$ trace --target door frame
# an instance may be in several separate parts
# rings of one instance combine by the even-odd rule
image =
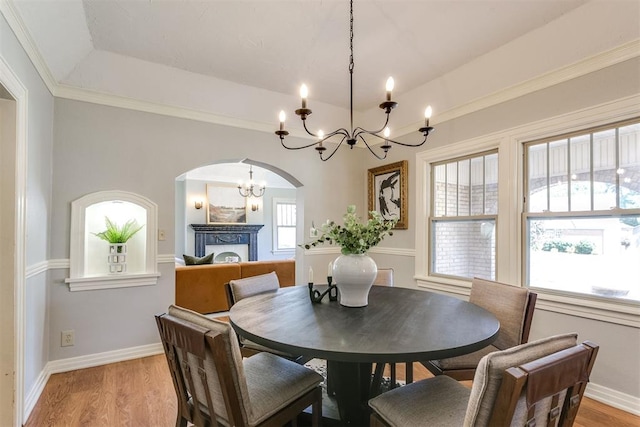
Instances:
[[[14,296],[13,301],[5,301],[0,308],[4,308],[4,304],[13,304],[13,318],[14,390],[13,425],[19,427],[23,425],[24,411],[25,338],[26,328],[26,300],[25,295],[26,273],[26,246],[27,160],[27,91],[25,87],[2,57],[0,55],[0,83],[11,95],[15,101],[15,155],[14,159],[15,183],[15,199],[13,205],[6,209],[13,209],[14,219],[14,246],[13,284]]]

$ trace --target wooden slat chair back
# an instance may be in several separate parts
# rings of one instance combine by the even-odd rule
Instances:
[[[573,424],[599,349],[597,345],[587,341],[577,345],[577,334],[562,334],[488,354],[481,359],[471,389],[451,377],[443,375],[416,382],[390,391],[370,400],[369,405],[374,411],[371,417],[371,426],[445,425],[453,425],[481,427],[488,426],[558,426],[565,427]]]
[[[228,324],[207,318],[195,312],[177,307],[171,306],[168,314],[156,315],[156,320],[178,400],[178,410],[176,426],[186,427],[188,421],[197,426],[231,425],[236,426],[280,426],[295,419],[305,408],[312,406],[312,424],[318,426],[321,415],[322,392],[319,385],[323,378],[314,372],[285,359],[268,353],[243,361],[235,334]]]
[[[537,294],[527,289],[484,279],[473,278],[469,301],[493,313],[498,319],[501,325],[498,337],[492,344],[483,349],[470,354],[457,357],[439,360],[426,361],[420,362],[435,375],[447,375],[458,380],[472,380],[474,376],[476,367],[481,358],[492,351],[503,350],[528,342],[536,302]]]
[[[515,418],[518,404],[523,402],[518,418],[528,427],[532,427],[536,425],[569,426],[573,425],[597,355],[599,347],[591,342],[585,341],[584,343],[520,366],[507,369],[503,377],[502,382],[490,420],[490,425],[508,425]]]

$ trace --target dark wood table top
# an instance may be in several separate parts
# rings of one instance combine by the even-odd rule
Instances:
[[[337,302],[329,302],[327,298],[319,304],[311,304],[307,286],[295,286],[241,300],[230,309],[230,321],[237,333],[257,343],[292,354],[322,358],[333,361],[366,363],[385,362],[405,362],[446,358],[473,352],[490,344],[498,336],[499,322],[494,315],[482,308],[457,298],[426,291],[394,287],[373,286],[369,296],[369,306],[360,308],[343,307]]]

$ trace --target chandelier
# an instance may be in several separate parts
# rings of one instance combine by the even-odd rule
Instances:
[[[266,186],[265,184],[259,185],[259,186],[254,184],[253,177],[252,165],[250,165],[250,170],[249,172],[250,178],[249,182],[245,184],[239,183],[238,188],[240,195],[246,198],[258,198],[263,196],[265,192]]]
[[[307,107],[308,87],[303,84],[300,89],[301,103],[301,108],[295,110],[295,114],[300,116],[306,133],[318,139],[314,143],[300,146],[289,146],[285,144],[284,139],[289,133],[284,126],[286,116],[283,110],[279,115],[279,129],[274,133],[279,136],[282,146],[287,149],[294,150],[315,147],[322,161],[327,161],[333,156],[345,141],[353,149],[359,139],[374,156],[381,160],[386,158],[388,151],[392,148],[391,143],[409,147],[418,147],[425,143],[429,134],[434,128],[428,125],[432,112],[430,105],[426,109],[424,115],[425,119],[424,126],[418,129],[424,136],[421,142],[415,144],[399,142],[389,138],[390,132],[388,125],[391,111],[398,104],[390,99],[394,84],[393,78],[389,77],[386,84],[386,100],[378,106],[385,112],[386,118],[382,127],[376,130],[368,130],[361,127],[354,128],[353,123],[353,73],[354,67],[353,44],[353,0],[350,0],[350,58],[349,63],[350,87],[350,130],[340,128],[325,135],[322,131],[314,133],[308,129],[306,119],[313,111]],[[341,140],[330,153],[326,155],[327,148],[322,144],[329,140],[336,141]],[[365,136],[376,137],[375,141],[382,141],[378,151],[374,151],[373,143],[368,142]]]

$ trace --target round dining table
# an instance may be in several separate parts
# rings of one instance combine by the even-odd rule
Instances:
[[[346,425],[369,425],[368,400],[370,396],[372,363],[413,362],[446,358],[470,353],[489,345],[498,335],[500,324],[494,315],[481,307],[457,298],[427,291],[397,287],[373,286],[370,292],[368,306],[356,308],[342,306],[336,301],[325,299],[319,303],[311,302],[307,286],[295,286],[280,289],[241,300],[230,309],[230,322],[239,335],[264,346],[290,354],[326,359],[330,369],[332,385],[338,405],[341,422]]]

